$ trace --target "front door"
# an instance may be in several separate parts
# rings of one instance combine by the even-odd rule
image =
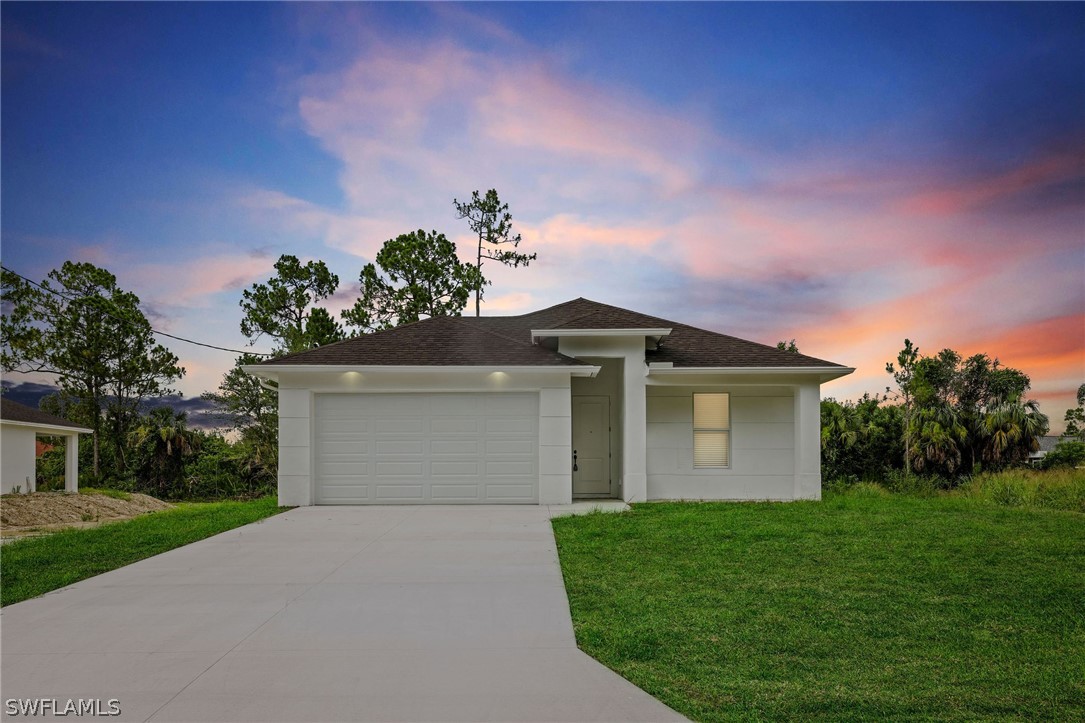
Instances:
[[[572,401],[572,435],[574,454],[572,491],[574,497],[591,496],[609,497],[611,493],[610,454],[610,399],[606,396],[573,396]]]

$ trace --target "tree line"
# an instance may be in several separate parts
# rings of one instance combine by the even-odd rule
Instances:
[[[945,487],[952,487],[972,474],[1025,464],[1039,448],[1039,439],[1049,432],[1049,419],[1027,395],[1031,383],[1028,375],[982,353],[966,357],[949,348],[927,357],[907,338],[896,359],[885,366],[895,385],[887,386],[884,395],[865,395],[857,401],[824,400],[821,405],[822,472],[825,482],[883,481],[898,476],[922,475]],[[1085,435],[1078,420],[1085,421],[1085,383],[1077,391],[1078,408],[1066,411],[1067,428],[1056,450],[1044,457],[1044,467],[1085,463]]]
[[[219,425],[232,436],[190,428],[186,414],[166,404],[150,408],[151,401],[170,396],[185,373],[176,355],[158,341],[136,295],[119,287],[113,274],[92,264],[67,261],[36,283],[4,267],[1,280],[4,305],[0,366],[6,372],[34,372],[52,375],[59,391],[42,399],[40,408],[92,429],[91,444],[81,446],[81,483],[126,488],[170,499],[250,496],[273,492],[277,473],[277,396],[241,368],[267,358],[254,352],[240,352],[217,389],[201,396],[215,407]],[[493,189],[481,194],[476,190],[467,201],[453,200],[457,218],[465,220],[476,241],[473,264],[459,261],[455,245],[442,232],[417,230],[389,239],[359,274],[359,298],[338,320],[322,305],[339,287],[339,279],[320,259],[306,262],[286,253],[276,260],[273,277],[242,292],[240,329],[251,345],[270,339],[274,358],[428,317],[460,315],[473,295],[476,314],[489,284],[482,268],[488,261],[512,267],[528,266],[537,256],[520,252],[521,235],[514,233],[508,207]],[[63,449],[47,453],[40,468],[46,484],[63,476]]]
[[[91,445],[81,444],[83,482],[147,492],[163,498],[209,498],[259,495],[274,491],[277,473],[278,414],[276,392],[241,369],[267,358],[254,352],[239,352],[217,389],[201,396],[215,408],[218,425],[230,435],[191,428],[186,415],[167,404],[153,407],[152,402],[170,396],[185,372],[176,355],[158,341],[136,295],[119,287],[115,275],[93,264],[68,261],[38,284],[3,268],[2,368],[6,372],[35,372],[53,375],[59,391],[42,399],[40,408],[92,429]],[[886,393],[843,402],[827,399],[821,403],[822,466],[825,481],[881,480],[896,474],[929,476],[947,485],[976,471],[1024,463],[1050,424],[1029,398],[1030,377],[982,353],[965,358],[950,348],[926,357],[907,339],[902,350],[886,368],[895,383]],[[466,221],[475,241],[473,264],[459,260],[455,245],[442,232],[415,230],[388,240],[359,274],[359,296],[337,320],[323,305],[339,288],[339,279],[324,262],[283,254],[274,265],[273,276],[242,291],[240,330],[251,346],[269,340],[274,358],[430,317],[460,315],[473,297],[476,315],[489,283],[482,270],[487,261],[515,268],[529,265],[537,256],[519,251],[521,236],[513,231],[511,214],[494,189],[454,203],[457,218]],[[1085,463],[1085,384],[1078,390],[1078,408],[1068,411],[1066,440],[1047,458],[1047,465]],[[63,449],[44,458],[41,472],[49,480],[63,475]],[[777,344],[782,351],[799,353],[795,339]]]

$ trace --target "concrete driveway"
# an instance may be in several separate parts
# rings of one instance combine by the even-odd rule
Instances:
[[[185,721],[514,721],[682,721],[680,716],[577,649],[546,507],[393,507],[301,508],[128,566],[33,600],[9,606],[0,613],[0,698],[55,698],[62,708],[68,699],[119,699],[122,720]]]

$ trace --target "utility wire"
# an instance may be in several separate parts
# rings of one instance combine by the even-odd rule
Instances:
[[[271,354],[252,351],[243,351],[209,344],[189,339],[164,332],[152,328],[151,331],[155,334],[202,347],[239,354],[251,354],[256,356],[271,357]],[[0,266],[4,270],[12,274],[38,288],[74,303],[87,303],[84,299],[71,297],[59,291],[43,285],[4,266]],[[126,320],[121,319],[106,311],[98,309],[99,313],[109,317],[121,323],[126,323]]]

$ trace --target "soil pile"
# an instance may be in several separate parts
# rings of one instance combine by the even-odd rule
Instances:
[[[54,529],[59,526],[83,526],[105,521],[126,519],[150,512],[168,509],[173,505],[143,494],[131,493],[128,500],[97,494],[73,494],[61,492],[38,493],[5,495],[0,501],[0,531],[14,533],[34,528]]]

